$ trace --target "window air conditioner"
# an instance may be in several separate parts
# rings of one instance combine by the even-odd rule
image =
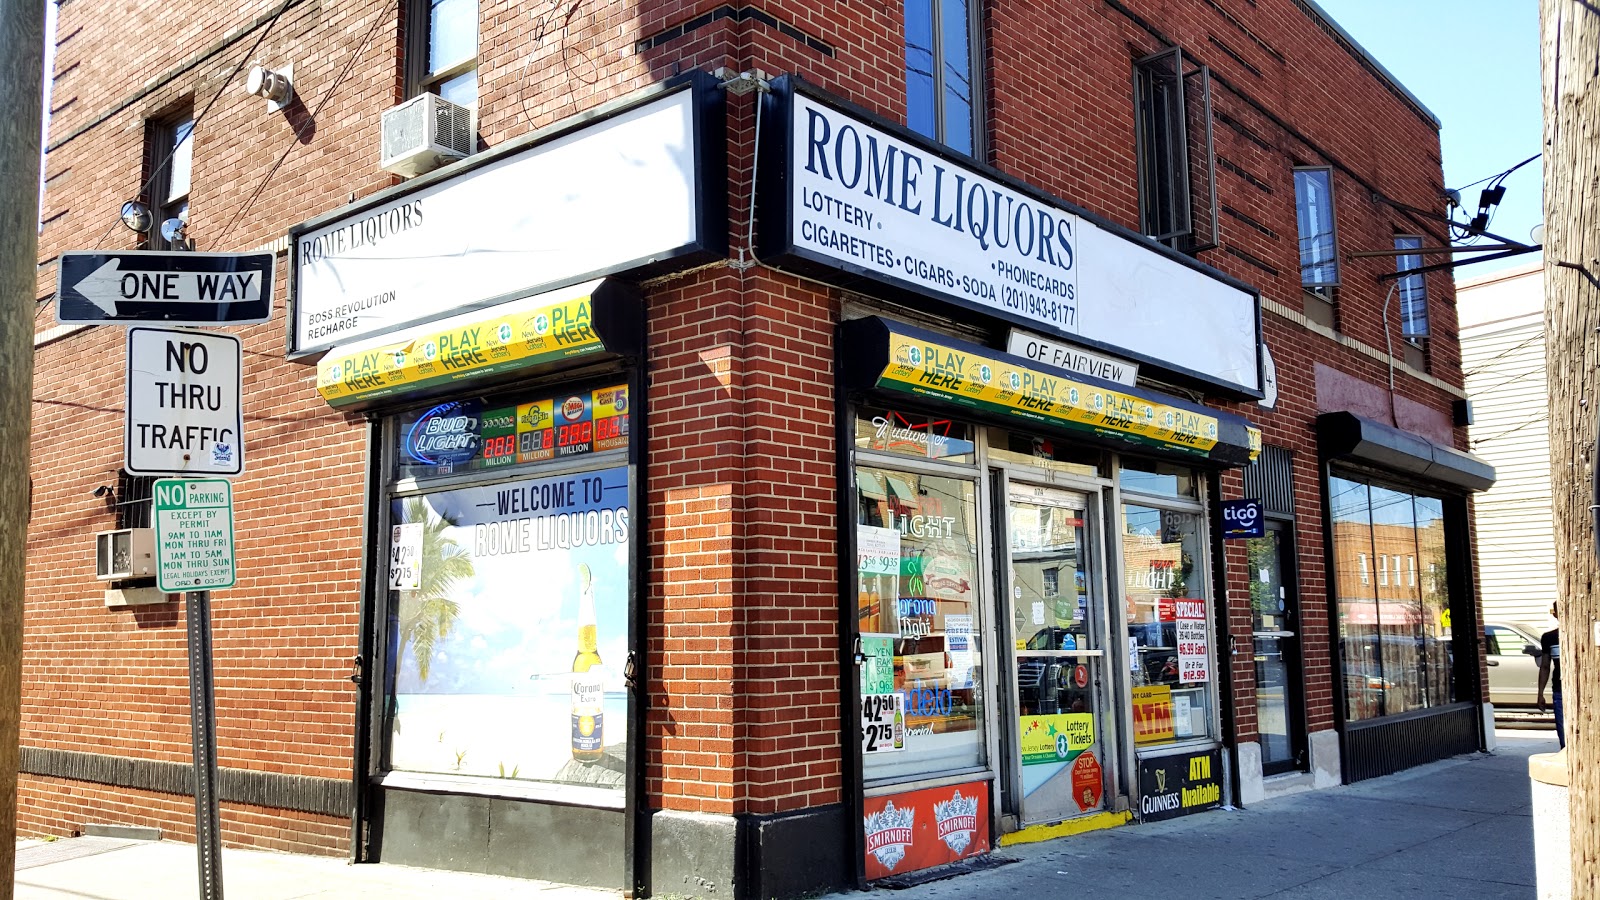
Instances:
[[[472,112],[469,108],[449,102],[432,93],[425,93],[382,113],[381,169],[404,176],[416,176],[470,155],[475,148],[476,135],[472,125]]]
[[[102,580],[116,580],[154,576],[156,572],[156,566],[153,528],[134,528],[96,533],[96,578]]]

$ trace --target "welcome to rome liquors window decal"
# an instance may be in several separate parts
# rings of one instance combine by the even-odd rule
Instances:
[[[627,647],[632,521],[627,466],[458,489],[394,499],[395,540],[412,544],[402,555],[418,563],[409,583],[390,595],[388,763],[393,770],[577,784],[621,789],[625,778],[628,699],[623,673]]]

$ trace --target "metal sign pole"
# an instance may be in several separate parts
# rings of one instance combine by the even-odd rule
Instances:
[[[199,869],[200,900],[223,900],[220,848],[220,824],[216,787],[218,775],[215,740],[210,591],[188,591],[186,595],[187,626],[196,820],[196,840]]]

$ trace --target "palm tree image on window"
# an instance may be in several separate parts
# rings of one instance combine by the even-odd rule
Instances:
[[[418,589],[394,591],[390,621],[388,763],[393,770],[564,783],[620,789],[626,769],[628,694],[622,671],[627,655],[631,525],[626,467],[443,491],[393,502],[395,523],[422,524]]]
[[[448,634],[459,613],[459,605],[450,597],[456,584],[473,578],[474,572],[471,558],[462,547],[445,534],[448,524],[443,518],[433,515],[422,498],[412,498],[405,501],[405,523],[422,523],[422,550],[419,562],[421,586],[418,590],[399,592],[399,621],[400,657],[412,662],[418,682],[427,683],[437,639]]]

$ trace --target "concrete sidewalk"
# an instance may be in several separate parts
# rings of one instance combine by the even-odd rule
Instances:
[[[1527,756],[1557,750],[1553,732],[1498,730],[1496,753],[1460,757],[1362,783],[1268,800],[1244,810],[1218,811],[1147,825],[1135,825],[1042,843],[1000,849],[995,855],[1012,863],[894,893],[893,900],[1013,897],[1127,898],[1132,897],[1341,900],[1364,897],[1458,900],[1463,897],[1532,899],[1536,896]]]
[[[616,900],[621,893],[517,879],[386,865],[351,865],[345,859],[225,848],[222,855],[223,888],[226,900],[345,900],[349,898],[385,898],[389,900],[516,900],[530,897],[545,900]],[[181,900],[199,897],[196,848],[189,844],[101,837],[80,837],[48,843],[29,840],[18,845],[15,896],[18,900]]]
[[[1535,895],[1527,756],[1557,748],[1550,732],[1500,730],[1496,754],[1461,757],[1369,782],[1270,800],[1244,810],[1220,811],[998,850],[1007,865],[886,894],[893,900],[1016,897],[1120,898],[1134,896],[1201,898],[1298,898],[1399,897],[1447,900],[1463,897],[1532,899]],[[228,900],[299,900],[303,898],[385,898],[392,900],[506,900],[513,898],[613,900],[621,893],[504,878],[385,865],[351,865],[342,859],[229,849],[223,851],[223,882]],[[21,900],[179,900],[198,897],[195,847],[187,844],[86,837],[52,842],[26,841],[19,845],[15,896]],[[842,893],[835,900],[859,899],[860,893]]]

